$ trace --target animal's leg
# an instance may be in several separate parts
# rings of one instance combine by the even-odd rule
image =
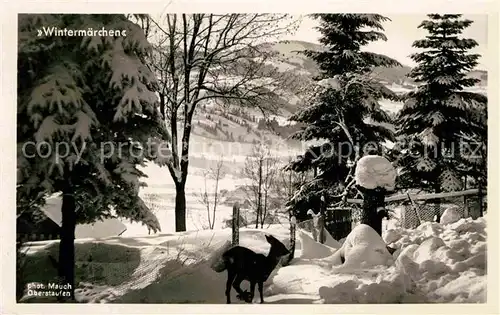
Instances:
[[[227,301],[227,304],[230,304],[231,302],[230,296],[231,286],[233,284],[236,274],[228,270],[228,278],[226,284],[226,288],[225,293]]]
[[[247,302],[250,303],[253,301],[255,291],[255,287],[256,283],[255,281],[251,281],[250,284],[250,294],[249,298]]]
[[[244,292],[242,291],[240,286],[242,282],[244,279],[244,277],[237,275],[233,283],[232,284],[233,287],[237,292],[240,297],[244,298]]]
[[[260,296],[261,304],[264,303],[263,294],[263,282],[258,282],[258,288]]]

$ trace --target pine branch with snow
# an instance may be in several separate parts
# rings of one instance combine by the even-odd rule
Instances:
[[[155,94],[157,86],[156,78],[146,65],[146,56],[150,48],[142,29],[130,21],[123,15],[20,15],[19,20],[18,83],[17,139],[18,149],[18,198],[28,198],[28,204],[43,205],[35,199],[39,194],[48,195],[62,192],[61,264],[71,266],[74,258],[73,234],[76,224],[93,222],[116,215],[138,221],[158,230],[160,225],[138,196],[139,187],[143,185],[139,179],[145,176],[138,168],[146,162],[155,158],[149,152],[141,153],[152,139],[156,142],[168,140],[168,134],[158,108],[158,102]],[[102,28],[127,30],[127,37],[117,36],[51,37],[37,36],[35,30],[47,25],[71,29]],[[74,275],[70,267],[59,274],[69,283],[73,283]],[[47,144],[37,152],[34,145]]]
[[[472,21],[463,18],[459,15],[447,15],[431,14],[419,27],[428,31],[429,35],[424,39],[415,41],[413,46],[423,50],[411,56],[417,65],[408,75],[420,84],[416,90],[408,93],[405,97],[403,109],[399,112],[397,120],[398,138],[407,143],[403,146],[406,157],[401,157],[399,161],[407,174],[412,174],[414,186],[424,182],[432,182],[436,191],[461,189],[461,177],[473,174],[484,182],[486,178],[486,151],[470,149],[478,144],[482,147],[486,147],[487,139],[487,97],[481,94],[465,91],[465,89],[474,85],[479,80],[468,77],[468,73],[475,68],[479,55],[467,52],[478,45],[474,40],[460,37],[463,30],[471,25]]]
[[[332,187],[327,195],[336,196],[344,191],[347,176],[352,175],[354,163],[364,154],[376,153],[366,147],[376,143],[378,152],[383,141],[390,140],[394,141],[394,134],[388,125],[391,121],[390,117],[381,107],[379,101],[383,99],[398,100],[398,96],[372,76],[372,70],[378,66],[400,66],[398,62],[388,57],[365,51],[361,51],[363,46],[378,40],[386,40],[383,30],[382,23],[388,18],[375,14],[316,14],[312,16],[320,21],[319,29],[322,35],[320,42],[327,48],[323,51],[305,51],[306,55],[315,60],[321,71],[320,80],[311,91],[311,103],[291,116],[290,120],[305,125],[302,129],[294,134],[293,138],[303,141],[314,141],[307,151],[292,162],[291,169],[297,172],[315,172],[316,178],[301,194],[297,194],[290,202],[290,206],[295,206],[303,212],[312,207],[316,207],[320,192],[311,188],[315,186]]]

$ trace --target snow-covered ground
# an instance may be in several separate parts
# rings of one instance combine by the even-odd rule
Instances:
[[[345,240],[329,242],[331,247],[314,242],[308,232],[300,231],[295,258],[290,265],[276,268],[264,286],[265,303],[464,303],[485,303],[487,282],[486,267],[486,217],[475,220],[463,219],[445,225],[433,222],[426,222],[414,230],[399,229],[391,223],[381,239],[370,227],[358,225]],[[83,302],[120,303],[225,303],[224,289],[227,273],[217,273],[211,269],[208,260],[213,252],[230,239],[231,229],[218,229],[177,233],[164,233],[152,236],[77,240],[76,252],[77,268],[77,299]],[[27,274],[30,282],[43,282],[56,274],[47,258],[48,254],[57,251],[57,241],[31,243]],[[273,235],[287,244],[289,229],[284,225],[273,225],[266,229],[241,229],[240,244],[261,253],[267,253],[269,246],[264,237],[265,232]],[[384,242],[397,250],[391,256],[385,247]],[[345,256],[345,263],[341,264],[340,255]],[[233,303],[242,303],[233,296]],[[244,282],[243,287],[248,289],[248,284]]]
[[[145,181],[148,186],[140,189],[140,195],[148,206],[153,210],[159,222],[163,232],[175,231],[175,198],[176,192],[175,185],[167,168],[158,166],[154,164],[150,164],[142,170],[149,176]],[[199,194],[204,193],[205,185],[205,178],[203,175],[203,169],[191,167],[187,180],[186,187],[186,209],[187,215],[186,222],[188,231],[208,229],[207,209],[200,201]],[[226,190],[230,192],[234,190],[237,186],[244,184],[244,180],[231,174],[229,174],[219,180],[219,191]],[[126,237],[147,235],[148,231],[141,223],[134,223],[124,219],[122,222],[128,229],[121,235]],[[219,229],[223,227],[223,221],[232,215],[232,207],[220,203],[217,208],[215,224],[214,228]],[[207,189],[209,194],[214,192],[214,180],[206,177]],[[231,167],[232,163],[228,162],[226,167]]]

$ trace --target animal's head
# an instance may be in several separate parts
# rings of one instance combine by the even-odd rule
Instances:
[[[265,235],[267,241],[271,246],[271,251],[275,253],[278,256],[282,256],[290,254],[289,250],[287,249],[285,245],[273,236],[271,235]]]

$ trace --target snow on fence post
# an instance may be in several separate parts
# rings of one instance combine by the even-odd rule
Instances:
[[[483,194],[483,188],[482,183],[480,180],[478,186],[478,190],[479,208],[479,216],[482,217],[483,217],[484,213]]]
[[[393,191],[395,187],[396,171],[393,165],[384,157],[376,155],[366,155],[358,160],[355,170],[355,174],[356,186],[363,195],[363,207],[360,223],[370,225],[380,236],[382,233],[382,221],[383,217],[389,217],[385,208],[385,197],[388,191]]]
[[[232,225],[232,246],[235,246],[239,244],[239,225],[240,211],[238,202],[236,202],[233,206]]]
[[[419,209],[411,197],[412,196],[408,193],[407,192],[408,198],[413,209],[418,220],[419,221],[417,226],[421,225],[423,222],[423,221],[420,215]]]
[[[325,197],[324,192],[320,199],[321,200],[320,211],[320,219],[318,223],[319,227],[319,242],[322,244],[324,244],[326,240],[325,229],[325,205],[326,207]]]
[[[295,248],[296,240],[296,229],[297,221],[295,216],[291,215],[289,219],[290,225],[290,244],[289,248],[290,254],[282,260],[283,267],[289,264],[290,262],[294,257]]]

